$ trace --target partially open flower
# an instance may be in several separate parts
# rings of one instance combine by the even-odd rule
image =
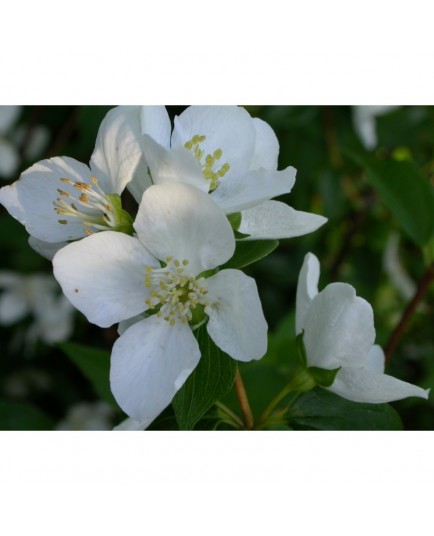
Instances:
[[[384,374],[385,362],[384,353],[378,345],[374,345],[375,337],[373,310],[369,303],[356,295],[356,291],[352,286],[342,283],[330,283],[324,290],[318,293],[318,284],[320,271],[318,259],[311,253],[307,253],[298,279],[296,311],[296,334],[303,333],[304,346],[308,366],[331,370],[340,368],[329,390],[349,400],[368,403],[383,403],[414,396],[428,398],[429,391]]]

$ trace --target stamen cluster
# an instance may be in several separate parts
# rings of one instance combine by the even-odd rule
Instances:
[[[193,317],[192,311],[199,305],[205,306],[209,305],[205,298],[207,291],[204,286],[205,278],[196,279],[185,272],[189,262],[186,258],[181,262],[175,260],[171,257],[167,257],[165,266],[161,268],[154,268],[146,265],[145,286],[151,289],[150,296],[145,302],[150,309],[154,309],[160,307],[157,313],[157,317],[162,317],[173,327],[178,319],[185,324],[191,321]]]
[[[84,226],[93,228],[97,230],[107,230],[116,227],[117,223],[113,208],[111,203],[105,192],[101,189],[96,178],[92,175],[91,180],[94,185],[82,182],[75,182],[68,178],[61,178],[60,181],[65,184],[72,185],[74,189],[81,193],[79,197],[75,197],[69,193],[59,188],[57,190],[61,197],[57,198],[53,203],[55,212],[60,215],[64,215],[81,219]],[[64,219],[58,219],[59,224],[67,225],[68,221]],[[86,228],[85,233],[89,235],[94,231]],[[82,207],[86,209],[84,212],[77,207]]]
[[[213,168],[216,162],[222,158],[222,149],[218,148],[211,154],[207,154],[203,163],[203,159],[205,151],[200,148],[200,144],[206,140],[206,135],[194,135],[192,139],[183,144],[185,148],[192,151],[195,158],[200,164],[204,178],[211,182],[210,189],[212,192],[217,187],[219,178],[221,178],[226,175],[230,168],[230,164],[228,163],[223,164],[217,171],[213,171]]]

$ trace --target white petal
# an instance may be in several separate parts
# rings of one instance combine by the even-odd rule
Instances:
[[[302,267],[299,274],[296,297],[296,333],[299,334],[303,329],[307,313],[313,299],[318,293],[318,285],[320,273],[320,266],[318,258],[313,253],[306,253]]]
[[[141,132],[148,135],[160,145],[168,149],[170,148],[171,128],[170,118],[164,106],[141,106]]]
[[[428,399],[429,390],[425,390],[412,384],[397,379],[391,376],[382,374],[377,374],[363,369],[352,367],[343,367],[338,373],[334,382],[329,389],[342,397],[355,402],[364,403],[385,403],[394,401],[413,396]]]
[[[49,260],[52,260],[54,256],[61,248],[66,246],[69,242],[48,243],[30,236],[28,242],[31,248],[45,258]]]
[[[363,368],[373,373],[378,374],[383,374],[385,369],[385,357],[384,353],[382,349],[379,345],[373,345],[369,351]]]
[[[90,164],[93,174],[97,177],[106,193],[120,194],[128,183],[132,180],[134,176],[146,177],[146,164],[143,158],[142,147],[140,118],[141,106],[119,106],[109,111],[101,123],[97,136],[95,148],[91,158]]]
[[[130,327],[140,321],[144,320],[145,316],[141,314],[137,315],[135,315],[135,316],[126,320],[121,321],[118,326],[118,334],[121,335]]]
[[[15,105],[4,105],[0,107],[0,133],[6,133],[15,122],[20,114],[22,107]]]
[[[9,325],[14,323],[23,318],[30,312],[29,304],[24,294],[22,294],[18,289],[3,292],[0,296],[0,324],[5,325]]]
[[[229,177],[226,175],[221,179],[215,191],[211,194],[215,202],[227,213],[232,213],[241,211],[257,205],[270,198],[290,192],[295,182],[296,172],[295,168],[289,167],[281,171],[269,171],[262,169],[256,170],[252,170],[244,174],[234,177]]]
[[[131,418],[128,418],[124,420],[119,424],[112,429],[115,431],[143,431],[149,423],[145,422],[147,421],[142,422],[135,420]]]
[[[144,135],[143,140],[144,154],[149,166],[152,180],[154,184],[163,184],[167,182],[181,182],[195,187],[207,193],[208,192],[210,183],[203,176],[202,171],[198,163],[194,158],[193,155],[182,147],[178,147],[173,149],[166,149],[153,140],[150,136]]]
[[[137,239],[118,232],[107,231],[90,236],[80,241],[72,243],[60,250],[53,259],[54,274],[61,286],[64,293],[71,303],[87,317],[89,321],[102,327],[108,327],[115,323],[132,317],[148,309],[145,303],[150,291],[145,287],[145,266],[150,265],[154,267],[159,265],[140,243]]]
[[[8,141],[0,138],[0,177],[7,179],[13,176],[19,165],[20,159],[17,151],[13,145]]]
[[[255,169],[262,167],[268,170],[277,170],[278,163],[279,145],[278,140],[272,128],[264,121],[258,118],[252,118],[256,133],[256,137],[255,150],[252,162],[250,168]]]
[[[249,170],[254,153],[256,133],[253,121],[247,111],[240,107],[234,106],[189,106],[179,117],[175,117],[172,139],[172,147],[184,146],[186,142],[192,139],[194,135],[206,135],[206,140],[199,145],[206,155],[212,154],[218,149],[222,149],[222,158],[217,162],[221,165],[227,163],[231,166],[226,176],[234,177]]]
[[[315,231],[327,222],[327,218],[322,216],[306,212],[298,211],[282,202],[270,200],[272,201],[266,201],[253,208],[242,211],[242,218],[240,226],[238,230],[242,233],[250,235],[246,240],[263,239],[280,239],[296,237],[305,235]]]
[[[121,408],[131,417],[147,426],[151,423],[172,400],[175,395],[198,364],[200,357],[199,347],[188,325],[177,322],[173,327],[166,321],[154,315],[129,328],[115,343],[112,351],[110,377],[111,389]]]
[[[227,269],[219,272],[205,281],[208,292],[207,298],[211,304],[204,309],[209,317],[207,327],[208,333],[218,347],[235,359],[241,361],[248,361],[261,358],[265,354],[267,347],[267,324],[263,314],[255,280],[238,270]]]
[[[66,184],[60,181],[61,178],[68,178],[72,181],[84,182],[91,184],[91,172],[87,166],[71,158],[65,157],[58,157],[38,162],[22,173],[20,179],[11,185],[0,188],[0,201],[12,216],[23,224],[29,234],[45,242],[58,242],[75,239],[85,236],[84,227],[80,220],[66,216],[60,216],[55,212],[53,204],[59,196],[58,189],[61,189],[73,196],[77,197],[77,192],[72,185]],[[59,223],[59,217],[69,222],[65,225]]]
[[[232,229],[224,214],[208,195],[190,186],[180,183],[168,183],[152,186],[144,193],[134,225],[140,240],[156,257],[164,261],[168,256],[181,261],[186,259],[190,262],[189,270],[192,275],[196,275],[202,271],[217,267],[227,261],[233,255],[235,248],[235,241]]]
[[[375,335],[373,311],[369,303],[356,295],[355,289],[350,285],[342,283],[332,283],[314,297],[307,313],[304,324],[304,341],[309,365],[328,369],[332,369],[342,366],[363,366],[367,355],[375,340]]]

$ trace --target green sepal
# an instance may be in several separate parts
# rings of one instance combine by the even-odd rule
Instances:
[[[251,235],[243,233],[242,233],[237,230],[234,230],[234,236],[236,240],[242,240],[249,237]]]
[[[296,345],[297,353],[302,365],[307,368],[307,358],[304,343],[304,330],[302,330],[302,332],[296,336]]]
[[[309,367],[307,370],[311,376],[314,380],[316,384],[322,387],[330,387],[333,383],[335,379],[337,374],[341,368],[341,367],[331,370],[321,368],[317,367]]]
[[[310,369],[303,366],[297,366],[294,371],[291,379],[285,390],[289,393],[290,392],[306,392],[311,390],[316,387],[317,384],[314,377],[310,372]]]
[[[113,231],[121,232],[127,234],[132,235],[134,231],[133,224],[133,220],[130,214],[122,208],[121,199],[119,195],[115,194],[106,194],[111,204],[116,222],[116,227],[113,228]]]
[[[252,240],[250,241],[237,241],[235,252],[232,258],[223,265],[220,269],[229,269],[227,268],[239,269],[243,268],[268,256],[271,252],[275,250],[279,244],[279,240]]]
[[[234,231],[238,231],[239,228],[242,220],[241,212],[236,212],[238,213],[229,214],[228,213],[227,218],[231,226]]]

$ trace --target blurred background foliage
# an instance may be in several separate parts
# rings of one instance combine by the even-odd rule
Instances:
[[[251,115],[262,118],[272,126],[280,143],[279,170],[291,164],[298,170],[294,190],[281,198],[295,209],[325,215],[330,220],[321,229],[307,236],[282,241],[271,255],[244,270],[256,279],[270,331],[269,350],[260,362],[243,365],[241,369],[254,413],[259,413],[285,384],[295,352],[294,329],[295,293],[298,275],[305,254],[311,250],[321,261],[320,289],[330,282],[341,281],[354,285],[358,295],[369,301],[374,309],[378,343],[385,347],[422,279],[434,260],[432,179],[434,172],[434,108],[426,106],[396,107],[373,119],[378,139],[376,146],[367,149],[355,128],[355,108],[346,106],[246,106]],[[107,391],[108,355],[117,335],[116,328],[101,329],[91,325],[76,311],[69,342],[59,344],[28,336],[33,320],[30,314],[16,323],[0,326],[0,429],[109,429],[124,417]],[[20,159],[18,167],[10,176],[1,178],[4,185],[15,181],[21,172],[40,159],[56,156],[69,156],[87,164],[93,151],[98,128],[110,106],[43,106],[21,108],[12,127],[0,135],[15,146]],[[403,380],[428,388],[434,386],[433,284],[426,291],[390,358],[386,371]],[[30,249],[26,230],[0,206],[0,269],[26,276],[38,273],[51,274],[51,263]],[[432,395],[430,400],[410,399],[391,404],[400,414],[406,430],[434,429],[434,399]],[[29,159],[27,149],[40,125],[46,129],[45,141]],[[170,407],[154,425],[155,429],[172,428],[173,414]],[[319,428],[299,418],[290,425],[297,429]],[[124,203],[134,211],[133,199],[126,192]],[[230,394],[225,402],[236,411],[235,398]],[[167,107],[172,117],[185,108]],[[12,133],[17,128],[24,132],[18,139]],[[319,393],[320,403],[326,406],[328,401]],[[97,349],[86,357],[89,351],[76,345]],[[205,422],[197,428],[207,428]],[[345,428],[352,429],[350,421]]]

